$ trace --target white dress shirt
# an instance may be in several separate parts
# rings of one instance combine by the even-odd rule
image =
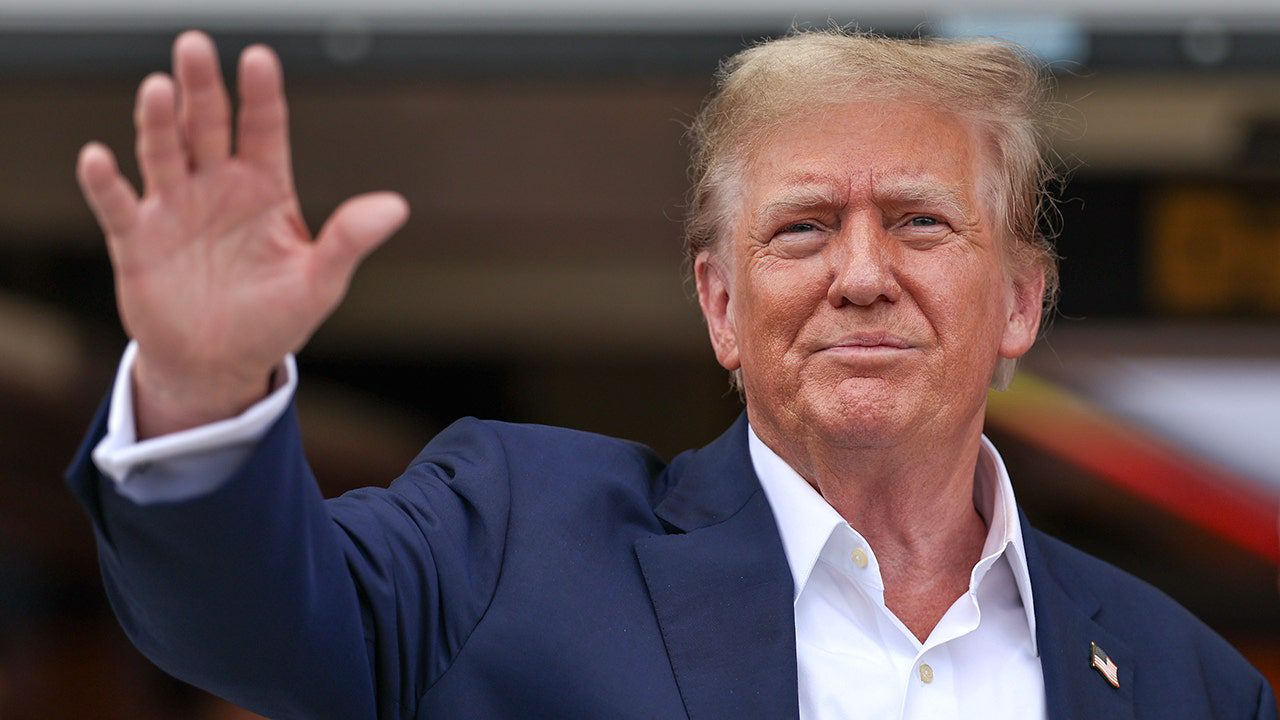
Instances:
[[[1000,456],[984,436],[976,474],[975,505],[990,527],[981,559],[972,570],[969,593],[957,599],[923,644],[885,607],[882,583],[874,550],[820,495],[749,429],[749,453],[776,519],[795,583],[795,611],[801,720],[910,719],[1038,720],[1045,717],[1043,680],[1035,643],[1035,621],[1021,532],[1011,486]],[[287,406],[297,384],[296,364],[289,356],[279,385],[264,399],[237,417],[140,442],[136,440],[131,376],[137,346],[131,343],[123,356],[113,389],[106,434],[93,451],[93,461],[123,495],[140,504],[178,501],[211,492],[228,479]]]
[[[874,549],[803,479],[749,429],[749,446],[752,462],[774,513],[795,585],[795,613],[801,720],[874,719],[947,720],[951,719],[1032,720],[1046,718],[1043,678],[1035,640],[1035,617],[1020,523],[1007,471],[993,445],[983,436],[975,476],[975,505],[989,526],[982,556],[972,570],[968,592],[956,600],[922,644],[885,605],[883,583]]]

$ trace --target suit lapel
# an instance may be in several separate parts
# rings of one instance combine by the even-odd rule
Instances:
[[[1098,718],[1129,720],[1133,718],[1133,678],[1135,669],[1132,652],[1127,646],[1095,621],[1101,605],[1086,583],[1067,566],[1059,563],[1051,567],[1043,555],[1038,533],[1032,530],[1023,515],[1021,519],[1035,606],[1037,642],[1045,684],[1046,706],[1050,720],[1091,720]],[[1119,688],[1113,687],[1091,663],[1091,642],[1101,646],[1118,668]]]
[[[635,547],[685,707],[691,720],[719,718],[797,718],[798,698],[792,579],[773,515],[750,465],[744,416],[719,439],[701,450],[678,459],[672,466],[672,489],[655,512],[677,532],[641,539]]]

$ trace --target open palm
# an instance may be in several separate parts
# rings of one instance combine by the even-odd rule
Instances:
[[[358,196],[339,206],[313,241],[301,217],[291,171],[287,112],[279,62],[268,47],[252,46],[241,55],[238,72],[240,107],[236,121],[236,148],[232,155],[230,107],[212,40],[199,32],[187,32],[174,41],[174,77],[153,73],[139,87],[135,116],[138,160],[145,186],[142,198],[120,173],[112,153],[102,144],[90,143],[81,152],[78,175],[84,193],[106,235],[114,270],[119,308],[126,331],[140,345],[134,379],[140,435],[168,432],[232,415],[263,395],[269,374],[287,352],[298,350],[341,300],[358,262],[405,222],[408,207],[400,196],[388,192]]]

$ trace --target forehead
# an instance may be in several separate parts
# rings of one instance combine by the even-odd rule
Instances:
[[[984,148],[972,123],[947,110],[905,100],[865,100],[830,105],[807,112],[800,108],[761,138],[757,149],[744,168],[742,192],[749,209],[774,199],[781,193],[795,194],[800,201],[808,194],[845,203],[944,194],[976,205]]]

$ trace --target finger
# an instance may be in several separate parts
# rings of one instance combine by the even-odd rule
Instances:
[[[127,232],[133,223],[137,212],[138,198],[132,186],[120,173],[113,154],[110,149],[100,143],[92,142],[82,147],[77,164],[77,178],[85,198],[104,232],[110,236],[120,236]]]
[[[137,130],[137,157],[147,193],[163,192],[171,188],[184,179],[187,173],[187,157],[179,135],[174,104],[175,92],[172,79],[161,73],[155,73],[145,78],[139,88],[135,110],[135,123]]]
[[[241,55],[238,73],[239,89],[241,101],[238,122],[237,154],[240,159],[272,173],[291,184],[291,164],[288,125],[288,111],[283,88],[283,76],[279,60],[273,51],[266,46],[257,45],[247,48]]]
[[[383,192],[363,195],[347,200],[328,218],[317,239],[316,251],[321,265],[320,270],[325,280],[345,287],[360,260],[379,246],[404,224],[408,217],[408,205],[403,197],[395,193]]]
[[[228,157],[230,145],[230,106],[214,43],[207,35],[198,31],[188,31],[177,37],[173,47],[173,64],[179,91],[181,125],[194,168],[205,168],[224,160]]]

